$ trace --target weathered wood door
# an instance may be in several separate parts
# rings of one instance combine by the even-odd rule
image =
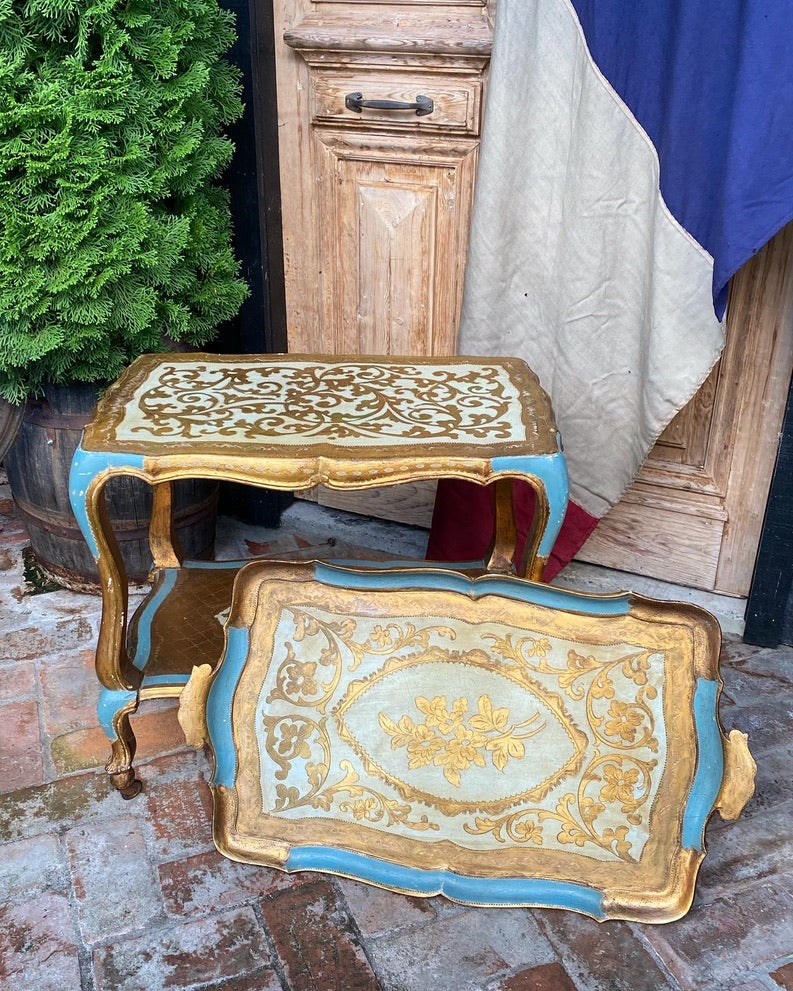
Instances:
[[[486,0],[402,0],[398,3],[357,0],[275,0],[274,18],[285,283],[289,352],[334,354],[455,355],[486,73],[493,36]],[[435,487],[430,484],[350,493],[320,490],[312,495],[324,504],[415,522],[429,523]]]
[[[647,459],[638,478],[597,529],[579,554],[579,559],[694,587],[742,596],[748,594],[775,459],[793,360],[793,224],[780,233],[732,279],[727,319],[727,344],[721,361],[698,394],[670,424]]]
[[[484,0],[459,0],[437,5],[426,0],[405,0],[401,3],[323,0],[277,0],[275,7],[276,60],[288,340],[291,352],[439,355],[455,353],[469,221],[481,120],[482,94],[492,35]]]

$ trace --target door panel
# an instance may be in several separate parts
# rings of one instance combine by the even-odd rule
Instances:
[[[477,150],[470,145],[433,144],[431,160],[422,141],[387,138],[375,141],[369,135],[351,136],[321,131],[316,134],[319,183],[320,260],[327,346],[336,353],[401,354],[454,354],[461,296],[467,214]]]
[[[578,559],[683,584],[743,596],[748,593],[775,459],[787,388],[793,367],[793,226],[788,226],[733,278],[727,317],[727,343],[721,360],[700,391],[662,434],[633,485],[602,522],[579,554]]]

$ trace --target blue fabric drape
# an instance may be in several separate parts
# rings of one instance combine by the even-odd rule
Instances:
[[[729,278],[793,217],[793,5],[787,0],[680,0],[572,0],[594,61],[652,139],[659,155],[661,193],[674,216],[714,257],[713,294],[717,316],[724,314]]]

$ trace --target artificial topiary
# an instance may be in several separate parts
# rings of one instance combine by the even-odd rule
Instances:
[[[209,341],[218,323],[235,315],[247,292],[230,247],[230,217],[226,192],[212,183],[232,157],[233,147],[221,129],[241,113],[238,72],[221,58],[234,39],[233,16],[207,0],[0,0],[0,395],[15,403],[36,392],[42,382],[109,382],[138,354],[168,348],[167,339],[199,345]]]

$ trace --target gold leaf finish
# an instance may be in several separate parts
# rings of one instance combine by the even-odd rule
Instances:
[[[177,715],[188,745],[199,749],[209,739],[206,723],[206,705],[212,677],[212,667],[207,663],[194,668],[188,681],[181,693],[179,707]]]
[[[549,864],[564,864],[574,850],[605,870],[646,863],[680,828],[672,796],[678,781],[694,773],[691,673],[682,660],[691,649],[691,635],[678,623],[655,622],[650,638],[644,624],[628,616],[611,618],[605,641],[595,617],[559,615],[535,605],[489,597],[474,601],[452,592],[408,590],[364,593],[312,583],[298,565],[290,583],[282,566],[279,580],[259,580],[250,654],[234,702],[233,725],[239,761],[237,835],[253,835],[270,829],[297,842],[324,842],[330,835],[357,850],[418,859],[425,866],[453,863],[475,870],[483,855],[495,857],[496,873],[520,870],[521,852],[528,847],[542,851]],[[419,834],[434,838],[430,847],[413,848]],[[250,572],[245,599],[250,602],[256,566]]]
[[[628,611],[586,612],[592,597],[581,596],[581,610],[556,608],[494,592],[486,576],[471,583],[468,593],[444,588],[433,571],[399,572],[396,587],[388,587],[388,572],[332,568],[325,582],[316,578],[313,565],[249,564],[238,576],[230,624],[248,628],[248,646],[232,702],[231,725],[237,762],[232,786],[217,787],[215,838],[220,850],[237,859],[293,869],[291,850],[321,849],[471,879],[536,879],[600,892],[606,917],[660,922],[679,917],[690,906],[703,851],[691,843],[690,798],[700,771],[696,696],[702,681],[711,681],[714,700],[718,694],[718,634],[710,617],[697,608],[630,597]],[[753,766],[744,735],[733,733],[724,743],[726,769],[716,808],[735,816],[749,795]]]
[[[721,818],[728,821],[736,820],[754,793],[757,766],[748,748],[748,736],[737,730],[732,730],[725,741],[724,750],[725,767],[723,781],[715,806],[719,811]]]
[[[411,455],[415,460],[428,455],[479,459],[513,454],[534,455],[553,454],[559,450],[557,432],[548,398],[531,370],[518,359],[445,358],[441,360],[386,357],[273,355],[231,356],[201,354],[146,355],[135,362],[102,398],[94,421],[86,430],[83,443],[86,450],[128,451],[160,458],[171,453],[255,457],[258,461],[315,456],[383,461]]]

